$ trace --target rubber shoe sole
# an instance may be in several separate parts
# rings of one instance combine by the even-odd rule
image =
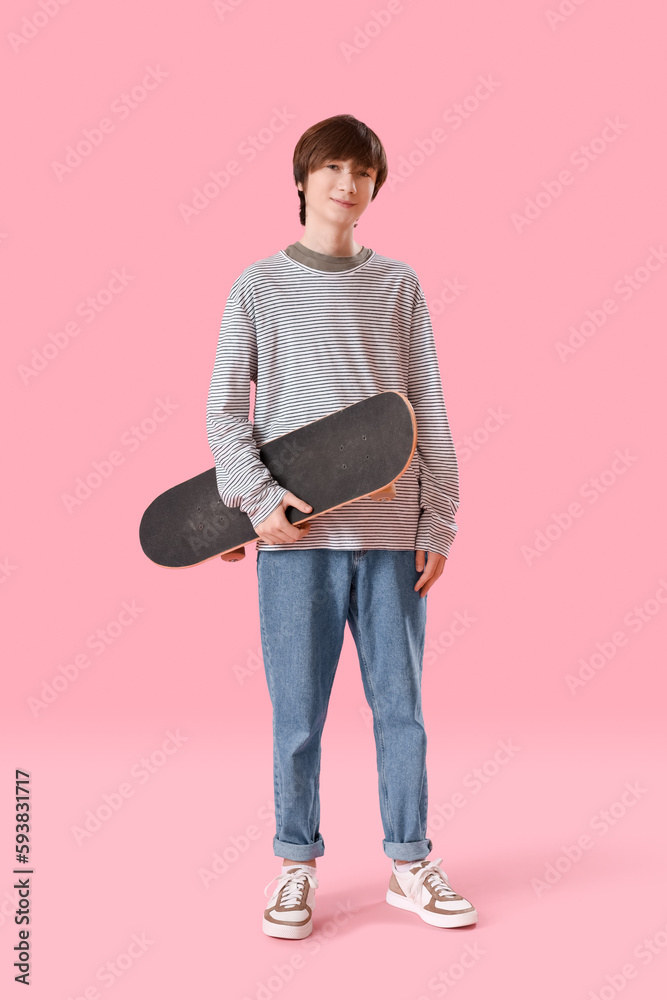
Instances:
[[[313,927],[312,914],[307,923],[300,925],[278,924],[263,917],[263,930],[265,934],[273,937],[291,939],[302,939],[308,936],[312,933]]]
[[[459,913],[441,914],[432,913],[418,906],[407,897],[396,893],[388,888],[386,895],[386,902],[395,907],[418,914],[424,921],[432,925],[441,927],[452,928],[469,925],[477,922],[478,915],[475,909]]]

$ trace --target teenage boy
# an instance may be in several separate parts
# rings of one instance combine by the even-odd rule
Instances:
[[[247,513],[259,538],[256,544],[260,625],[265,671],[272,704],[275,814],[274,854],[284,861],[263,917],[263,932],[275,937],[303,938],[312,932],[317,860],[326,849],[320,829],[319,783],[322,733],[347,621],[357,649],[366,698],[372,710],[384,852],[393,862],[386,902],[418,914],[424,921],[444,928],[474,923],[478,916],[472,904],[452,889],[426,835],[427,807],[426,739],[421,702],[421,682],[428,592],[441,575],[457,530],[458,466],[446,412],[431,322],[419,279],[411,266],[355,243],[352,230],[387,178],[386,152],[376,134],[352,115],[338,115],[316,123],[297,141],[292,165],[300,201],[301,239],[246,268],[233,283],[224,311],[207,405],[207,430],[222,501]],[[297,527],[284,516],[289,505],[308,513],[309,501],[281,487],[258,457],[261,444],[374,394],[393,389],[406,394],[416,413],[418,436],[416,451],[389,504],[365,497]],[[256,385],[253,424],[249,419],[250,381]],[[227,558],[244,558],[242,547]]]

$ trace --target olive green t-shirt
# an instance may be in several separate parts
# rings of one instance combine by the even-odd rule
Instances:
[[[373,254],[370,248],[363,247],[356,255],[348,256],[336,256],[320,253],[306,247],[298,241],[285,248],[285,252],[288,256],[309,267],[324,271],[341,271],[356,267]]]

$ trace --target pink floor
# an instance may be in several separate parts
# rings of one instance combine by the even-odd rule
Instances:
[[[271,940],[262,933],[263,888],[279,870],[272,852],[272,802],[267,740],[247,731],[228,741],[191,722],[180,727],[182,744],[165,764],[157,752],[150,778],[140,763],[162,745],[160,727],[155,722],[116,741],[93,737],[62,744],[56,754],[19,736],[14,740],[14,760],[32,763],[34,801],[34,996],[95,1000],[113,986],[113,996],[222,996],[265,1000],[279,994],[295,998],[374,995],[393,998],[510,996],[520,998],[611,998],[627,984],[627,995],[655,1000],[664,995],[667,918],[664,903],[664,743],[640,732],[584,734],[532,729],[512,722],[463,735],[444,725],[438,730],[436,710],[431,709],[429,834],[454,887],[472,899],[480,915],[476,926],[454,930],[436,929],[384,902],[390,863],[382,852],[371,734],[355,723],[355,706],[339,704],[325,745],[322,778],[324,857],[319,860],[314,932],[305,941]],[[2,896],[0,938],[6,959],[16,941],[8,856]]]

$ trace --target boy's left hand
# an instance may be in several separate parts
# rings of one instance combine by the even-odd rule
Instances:
[[[419,597],[425,597],[428,591],[441,575],[444,569],[446,561],[446,557],[439,553],[428,551],[428,560],[425,559],[426,554],[426,550],[416,550],[416,556],[415,565],[418,572],[422,573],[415,585],[414,590],[419,591]]]

